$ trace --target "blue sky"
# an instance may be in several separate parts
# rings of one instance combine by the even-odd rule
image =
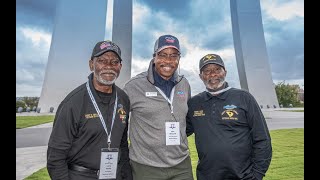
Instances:
[[[204,86],[199,77],[198,63],[200,58],[209,53],[219,54],[224,60],[228,73],[226,79],[232,87],[240,88],[232,35],[230,11],[230,2],[226,0],[192,0],[188,1],[182,0],[169,1],[133,0],[133,33],[132,62],[132,76],[146,70],[152,55],[154,43],[158,36],[165,34],[175,35],[180,41],[182,49],[182,57],[180,61],[180,74],[184,74],[190,82],[192,93],[196,94],[204,90]],[[40,96],[48,57],[54,20],[56,0],[16,0],[16,96]],[[304,0],[261,0],[262,20],[272,76],[274,83],[285,81],[290,84],[299,84],[302,88],[304,84]]]

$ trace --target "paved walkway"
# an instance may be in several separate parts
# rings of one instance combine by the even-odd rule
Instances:
[[[46,166],[46,156],[47,146],[38,146],[36,147],[16,148],[16,180],[21,180],[25,178],[33,173]]]
[[[37,146],[35,147],[30,147],[16,148],[16,180],[21,180],[42,168],[46,166],[46,156],[47,146]],[[263,109],[263,113],[266,119],[270,131],[276,129],[297,128],[304,128],[304,112],[293,112],[277,111],[281,109]],[[45,128],[52,127],[52,123],[48,123],[40,125],[27,128],[29,129],[36,128]],[[35,113],[33,114],[39,115],[39,113]],[[293,108],[289,109],[293,111]],[[294,108],[297,109],[302,109],[300,108]],[[283,108],[282,110],[287,110]],[[22,112],[18,114],[23,114]]]
[[[16,180],[22,180],[42,168],[46,166],[46,156],[47,146],[37,146],[35,147],[30,147],[16,148]],[[53,122],[30,127],[24,129],[46,128],[51,127],[52,127]]]

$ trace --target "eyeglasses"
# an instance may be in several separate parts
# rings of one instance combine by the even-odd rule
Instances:
[[[120,60],[118,59],[109,59],[111,60],[98,58],[96,60],[98,64],[103,65],[111,64],[109,65],[113,66],[117,66],[120,62]]]
[[[219,67],[218,68],[210,69],[205,69],[201,72],[206,75],[210,75],[211,73],[216,74],[221,74],[219,73],[223,72],[223,68]]]
[[[160,60],[169,59],[172,61],[178,60],[180,57],[180,53],[167,54],[165,53],[157,53],[158,57]]]

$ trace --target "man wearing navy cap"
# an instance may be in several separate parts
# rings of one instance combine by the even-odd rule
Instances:
[[[89,61],[89,67],[92,72],[88,77],[88,81],[76,88],[66,96],[59,106],[54,120],[52,132],[49,140],[47,154],[47,166],[48,172],[52,180],[84,180],[105,179],[132,180],[132,176],[131,167],[129,163],[129,154],[127,137],[128,123],[130,105],[128,97],[125,92],[114,84],[119,75],[122,66],[121,51],[119,47],[114,43],[110,41],[102,41],[96,43]]]
[[[130,79],[125,85],[124,90],[128,95],[130,100],[131,112],[129,135],[130,142],[129,153],[130,160],[134,180],[192,180],[193,178],[186,134],[186,114],[188,110],[187,102],[191,95],[190,86],[186,78],[178,74],[177,70],[180,59],[180,48],[179,41],[175,36],[169,35],[163,35],[156,40],[153,54],[153,58],[150,62],[148,70]]]
[[[188,136],[194,133],[196,146],[199,158],[196,173],[198,180],[224,180],[228,179],[237,180],[247,179],[254,180],[261,180],[265,174],[269,167],[272,155],[272,150],[270,134],[264,117],[259,106],[254,98],[249,92],[235,88],[231,88],[225,80],[227,72],[222,58],[216,54],[208,54],[199,61],[200,78],[206,86],[206,91],[194,96],[188,101],[187,128],[186,132]]]

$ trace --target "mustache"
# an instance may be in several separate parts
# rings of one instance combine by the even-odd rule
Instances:
[[[119,74],[113,70],[103,70],[101,71],[100,71],[99,75],[106,73],[112,74],[116,76]]]
[[[218,80],[220,82],[224,81],[224,78],[211,78],[207,80],[207,83],[213,83],[213,82]]]

